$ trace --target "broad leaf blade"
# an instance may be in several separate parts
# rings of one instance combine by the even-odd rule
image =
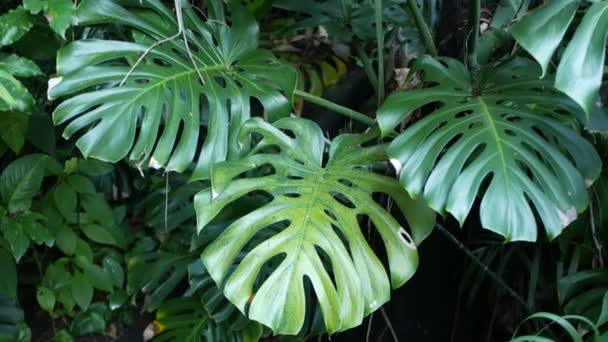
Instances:
[[[379,111],[379,122],[399,122],[395,118],[402,118],[424,105],[439,103],[439,108],[407,129],[391,143],[388,154],[399,173],[401,183],[412,196],[422,195],[437,212],[451,212],[462,224],[468,215],[478,193],[482,193],[480,212],[482,227],[495,231],[510,240],[536,240],[537,230],[535,215],[539,216],[549,237],[554,238],[587,206],[588,196],[586,186],[596,180],[601,168],[601,161],[591,144],[577,134],[571,127],[576,124],[572,115],[561,114],[565,111],[576,112],[577,106],[551,89],[551,80],[538,80],[539,72],[530,61],[517,59],[499,67],[484,70],[481,77],[480,96],[469,95],[468,75],[463,74],[464,66],[457,61],[448,59],[434,60],[427,56],[413,66],[414,71],[424,71],[425,81],[435,82],[435,86],[393,95]],[[487,188],[481,187],[487,181]]]
[[[279,62],[267,51],[258,48],[258,29],[254,18],[235,2],[231,2],[232,28],[214,18],[206,22],[201,21],[190,7],[184,8],[184,18],[187,28],[188,43],[202,81],[199,77],[182,38],[173,39],[155,47],[132,73],[123,86],[119,86],[131,67],[121,62],[126,57],[135,59],[143,54],[153,43],[174,35],[178,30],[170,9],[157,0],[139,3],[109,0],[82,2],[78,9],[79,24],[115,23],[133,27],[134,42],[95,40],[76,41],[63,49],[58,54],[58,77],[49,83],[49,96],[54,98],[69,95],[73,96],[59,105],[53,115],[56,124],[69,122],[63,134],[68,138],[78,131],[89,128],[76,143],[84,155],[114,162],[128,155],[130,160],[140,165],[147,164],[155,168],[163,167],[168,170],[183,171],[194,162],[196,151],[201,148],[193,175],[193,179],[208,178],[209,168],[214,163],[238,156],[242,151],[236,139],[238,128],[251,115],[250,98],[257,98],[263,106],[268,117],[274,119],[288,115],[291,110],[290,97],[295,86],[295,72],[291,67]],[[206,126],[207,135],[203,141],[201,126]],[[133,11],[119,5],[126,2]],[[150,10],[145,12],[137,11],[141,6]]]
[[[429,209],[408,197],[391,178],[365,170],[370,166],[385,159],[385,145],[362,148],[362,143],[374,139],[372,135],[344,135],[334,139],[330,149],[330,162],[322,166],[325,145],[321,129],[311,121],[291,118],[277,121],[275,127],[258,119],[252,119],[246,123],[241,132],[243,139],[252,133],[264,136],[256,149],[270,152],[253,154],[239,161],[221,163],[212,169],[212,190],[200,192],[195,198],[199,229],[203,229],[225,206],[253,191],[262,191],[273,197],[271,201],[237,219],[203,253],[203,261],[212,278],[224,288],[224,293],[243,313],[248,304],[248,317],[270,327],[277,334],[298,334],[304,321],[305,303],[304,277],[310,279],[320,305],[327,330],[331,333],[347,329],[360,324],[364,316],[375,310],[389,299],[391,286],[398,287],[408,280],[416,270],[418,262],[416,247],[409,235],[391,215],[371,197],[375,193],[383,193],[393,198],[407,218],[416,236],[424,237],[433,226],[434,216]],[[360,224],[367,217],[381,236],[386,248],[390,269],[390,279],[381,263],[364,238]],[[256,284],[258,275],[269,260],[278,256],[282,259],[269,275]],[[264,176],[240,179],[236,176],[264,167],[271,167],[274,172]],[[262,230],[268,233],[268,237],[259,242],[251,239]],[[246,253],[234,271],[230,273],[240,252]],[[280,149],[280,153],[271,153],[271,146]],[[295,137],[291,138],[284,131],[292,132]],[[249,242],[255,245],[244,250]]]

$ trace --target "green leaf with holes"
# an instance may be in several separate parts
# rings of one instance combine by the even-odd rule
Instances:
[[[167,40],[178,32],[176,20],[171,9],[158,0],[144,2],[111,0],[84,0],[77,9],[77,20],[80,25],[107,23],[124,25],[133,29],[133,41],[99,40],[82,40],[73,42],[58,52],[57,77],[49,81],[49,98],[68,97],[52,114],[55,124],[67,124],[63,136],[68,138],[80,131],[84,133],[76,143],[85,156],[115,162],[128,155],[130,160],[138,164],[182,172],[198,158],[193,173],[193,179],[208,178],[210,167],[214,163],[237,157],[243,152],[236,139],[239,126],[252,115],[251,99],[255,98],[262,104],[265,115],[271,120],[286,116],[291,112],[291,97],[296,81],[296,74],[293,68],[280,62],[268,51],[258,48],[258,28],[253,16],[234,0],[229,2],[232,26],[227,26],[221,1],[210,2],[209,20],[203,21],[193,9],[187,6],[182,9],[188,44],[185,44],[183,37]],[[140,64],[135,66],[135,62],[153,43],[164,41],[150,50]],[[126,78],[132,66],[134,71]]]
[[[211,174],[212,188],[196,194],[195,203],[199,230],[203,230],[227,205],[255,191],[266,193],[271,198],[256,209],[251,210],[228,226],[222,234],[203,251],[202,258],[205,266],[216,283],[224,289],[225,296],[251,319],[270,327],[277,334],[297,334],[304,324],[306,300],[305,278],[309,279],[319,302],[327,331],[333,333],[359,325],[364,317],[389,300],[391,288],[402,286],[414,273],[418,264],[416,245],[402,225],[375,199],[382,193],[391,198],[407,219],[416,241],[422,240],[434,225],[434,213],[421,202],[413,200],[402,190],[393,178],[370,171],[373,165],[386,160],[385,145],[366,147],[361,145],[375,139],[372,132],[363,135],[347,134],[335,138],[329,147],[329,160],[324,166],[323,159],[326,145],[321,129],[313,122],[304,119],[287,118],[277,121],[274,126],[258,118],[252,118],[242,127],[240,136],[243,142],[252,135],[263,137],[251,154],[237,161],[228,161],[214,166]],[[364,237],[367,219],[384,243],[390,269],[388,273]],[[276,263],[269,275],[256,281],[263,268],[272,259]],[[255,237],[262,231],[270,236],[257,244]],[[241,252],[246,254],[231,273],[233,265]]]
[[[586,10],[566,48],[561,56],[557,69],[555,82],[556,88],[565,93],[578,103],[586,112],[590,112],[598,98],[604,72],[604,65],[606,46],[606,41],[608,34],[608,1],[597,1],[590,5]],[[578,0],[553,0],[537,8],[513,26],[512,32],[517,42],[537,60],[543,69],[543,74],[547,71],[553,56],[562,43],[570,25],[574,20],[577,11],[582,2]]]
[[[432,104],[437,105],[434,111],[408,128],[390,144],[388,153],[394,166],[398,170],[401,184],[413,196],[421,196],[438,212],[449,212],[463,224],[479,194],[481,198],[480,214],[482,226],[503,235],[508,240],[521,240],[534,241],[537,237],[536,214],[539,217],[549,238],[555,238],[588,204],[587,186],[599,176],[601,161],[593,146],[576,131],[578,124],[571,113],[579,108],[565,96],[560,96],[552,88],[552,79],[538,79],[541,70],[531,60],[517,59],[496,67],[489,66],[481,72],[479,89],[473,89],[465,66],[456,60],[446,58],[437,60],[427,57],[418,61],[412,68],[413,72],[422,71],[424,81],[432,83],[430,87],[395,94],[379,109],[378,120],[384,135],[392,132],[393,128],[417,109]]]

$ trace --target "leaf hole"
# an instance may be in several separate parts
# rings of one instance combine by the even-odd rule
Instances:
[[[214,81],[222,88],[226,88],[226,86],[227,84],[225,79],[221,77],[217,76],[213,77]]]
[[[346,207],[351,209],[355,209],[356,207],[353,202],[348,199],[344,194],[337,192],[330,192],[330,195],[339,203]]]

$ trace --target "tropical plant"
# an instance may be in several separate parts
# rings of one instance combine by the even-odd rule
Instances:
[[[401,335],[417,341],[562,341],[601,341],[608,333],[606,258],[608,189],[603,163],[607,158],[604,75],[608,1],[560,0],[499,0],[456,2],[425,0],[220,1],[152,0],[10,0],[0,3],[0,268],[0,341],[70,341],[87,339],[181,341],[338,340],[398,340]],[[440,325],[431,327],[419,302],[442,304],[428,316]]]

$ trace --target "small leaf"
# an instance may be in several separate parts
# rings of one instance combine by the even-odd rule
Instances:
[[[47,0],[23,0],[23,7],[27,10],[32,14],[37,14],[44,9],[46,9],[47,5]]]
[[[74,6],[72,0],[48,0],[48,5],[46,13],[45,13],[48,20],[52,29],[61,36],[65,39],[65,32],[70,26],[72,21],[72,17],[74,12]]]
[[[73,255],[76,248],[78,237],[69,226],[62,225],[58,230],[55,238],[57,247],[63,252],[67,255]]]
[[[18,40],[30,30],[33,25],[30,13],[21,7],[18,7],[1,16],[0,17],[0,46],[4,46],[9,45]]]
[[[113,311],[114,311],[120,308],[127,302],[129,298],[127,294],[124,290],[120,289],[119,289],[108,296],[109,304],[109,308]]]
[[[107,256],[102,259],[102,266],[105,271],[109,274],[115,287],[118,288],[122,288],[124,284],[125,275],[124,274],[124,270],[121,264],[111,257]]]
[[[100,290],[108,292],[112,292],[113,289],[112,280],[108,272],[96,265],[91,263],[88,259],[79,256],[74,260],[78,266],[84,273],[89,282],[96,288]]]
[[[86,224],[81,226],[81,230],[86,236],[90,240],[102,244],[119,246],[114,238],[103,226],[95,224]]]
[[[72,336],[65,330],[61,330],[57,332],[54,337],[53,342],[74,342],[74,340]]]
[[[23,228],[26,234],[37,244],[44,244],[50,247],[54,245],[54,238],[45,224],[46,218],[40,214],[34,213],[30,213],[23,215],[20,219]],[[41,225],[41,221],[43,222]]]
[[[0,112],[5,111],[16,111],[27,112],[35,107],[35,100],[22,83],[13,77],[9,71],[3,68],[0,68]]]
[[[39,67],[32,61],[26,58],[18,56],[14,54],[0,54],[0,68],[2,68],[9,72],[12,75],[18,77],[29,77],[41,75],[43,74]]]
[[[76,272],[72,278],[71,287],[71,292],[73,297],[77,304],[81,309],[86,310],[89,306],[92,300],[93,296],[93,287],[89,279],[85,275],[80,272]]]
[[[90,310],[78,314],[74,319],[71,326],[71,330],[75,336],[80,336],[84,335],[98,332],[102,332],[105,328],[106,322],[103,316],[99,313],[95,311]]]
[[[53,310],[55,306],[56,299],[54,293],[49,289],[45,287],[39,287],[37,291],[36,297],[38,302],[41,307],[42,308],[48,312],[53,312]]]
[[[29,117],[26,113],[10,111],[8,112],[0,112],[0,133],[0,137],[15,154],[19,154],[25,142],[26,134],[28,127]]]
[[[41,154],[31,154],[18,159],[11,163],[0,175],[0,195],[9,212],[13,213],[26,210],[30,208],[33,197],[37,194],[40,188],[44,174],[45,161],[48,157]]]
[[[84,176],[76,174],[73,174],[67,177],[67,183],[77,192],[83,194],[95,194],[96,192],[95,186],[92,181],[88,178]]]
[[[77,213],[76,212],[78,200],[77,194],[73,187],[67,182],[62,182],[56,186],[52,193],[55,205],[64,218],[70,222]]]

